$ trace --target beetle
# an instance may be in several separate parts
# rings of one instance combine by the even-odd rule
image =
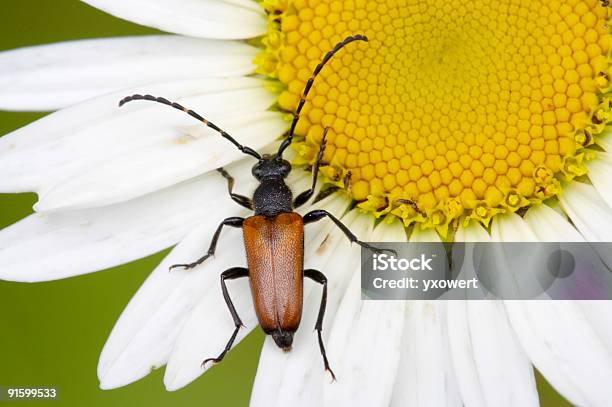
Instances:
[[[252,174],[259,183],[252,198],[233,193],[234,179],[224,168],[218,168],[219,173],[227,180],[228,190],[231,199],[240,205],[255,212],[250,218],[230,217],[223,220],[216,230],[206,254],[193,263],[172,265],[170,269],[177,268],[192,269],[214,255],[218,239],[224,226],[242,228],[248,267],[233,267],[221,273],[220,279],[223,296],[235,324],[233,333],[222,352],[217,357],[204,360],[202,366],[211,361],[216,364],[221,361],[232,346],[240,329],[243,325],[228,293],[226,281],[245,277],[249,278],[255,311],[263,331],[272,337],[278,347],[288,352],[291,348],[294,334],[300,325],[303,303],[303,278],[308,278],[322,285],[322,296],[315,328],[325,369],[335,381],[335,376],[329,365],[322,337],[322,328],[327,299],[327,279],[323,273],[314,269],[304,269],[304,225],[315,222],[327,217],[346,235],[351,242],[378,253],[385,251],[361,241],[337,218],[324,209],[314,210],[302,216],[294,211],[309,200],[314,194],[319,169],[326,146],[326,136],[329,129],[325,127],[315,162],[312,168],[312,183],[310,188],[293,198],[292,190],[284,183],[291,170],[291,164],[283,158],[283,153],[292,142],[301,111],[316,77],[325,65],[341,48],[354,41],[368,41],[365,35],[356,35],[347,37],[326,54],[307,81],[293,118],[290,130],[275,154],[260,154],[251,148],[240,144],[226,132],[194,111],[160,97],[134,94],[121,99],[119,106],[134,100],[145,100],[165,104],[188,114],[219,133],[245,154],[256,158],[257,162],[252,168]]]

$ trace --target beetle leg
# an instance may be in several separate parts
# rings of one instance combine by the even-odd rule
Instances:
[[[351,232],[349,228],[345,226],[342,222],[330,213],[325,210],[314,210],[303,216],[304,224],[312,223],[317,221],[327,216],[327,217],[331,219],[335,224],[347,237],[351,243],[356,243],[362,247],[372,251],[372,252],[380,254],[387,252],[391,253],[397,256],[397,252],[393,250],[389,249],[381,249],[373,246],[367,243],[361,241]]]
[[[233,304],[228,292],[225,282],[225,280],[230,280],[249,276],[248,275],[248,269],[243,267],[233,267],[221,273],[220,280],[224,299],[229,309],[235,325],[235,329],[230,339],[221,354],[215,358],[211,358],[205,359],[202,363],[202,368],[208,362],[219,363],[224,358],[226,354],[231,348],[236,338],[240,328],[244,326]]]
[[[327,279],[324,274],[317,270],[313,269],[306,269],[303,276],[307,277],[323,286],[322,298],[317,319],[315,326],[315,330],[317,331],[319,345],[321,354],[324,362],[325,370],[330,372],[333,381],[337,381],[334,373],[330,367],[326,353],[322,337],[322,328],[324,316],[326,308],[327,298]]]
[[[242,195],[236,194],[232,192],[234,184],[234,179],[225,169],[221,167],[216,170],[228,181],[228,189],[230,197],[237,203],[242,206],[248,209],[253,210],[253,204],[251,199]]]
[[[326,146],[326,137],[329,127],[326,127],[324,130],[318,154],[313,167],[313,177],[312,184],[311,188],[299,194],[295,199],[293,205],[294,208],[298,208],[309,200],[312,196],[314,194],[317,181],[318,173],[320,165]]]
[[[224,219],[217,229],[214,234],[209,248],[207,252],[204,256],[192,263],[186,264],[178,264],[172,265],[169,269],[177,268],[182,267],[186,269],[191,269],[197,266],[202,263],[211,256],[215,253],[217,242],[220,236],[221,231],[224,225],[234,227],[241,228],[245,218],[239,217],[230,217],[225,219]]]

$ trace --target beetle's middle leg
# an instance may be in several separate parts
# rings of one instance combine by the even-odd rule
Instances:
[[[235,325],[235,329],[226,346],[218,357],[205,359],[202,363],[202,368],[209,361],[216,363],[220,362],[231,348],[236,338],[239,331],[243,324],[233,304],[228,292],[225,282],[225,280],[230,280],[249,276],[248,275],[248,269],[243,267],[233,267],[221,273],[220,280],[224,299],[230,311]]]
[[[360,246],[369,250],[375,253],[381,254],[385,252],[389,252],[395,255],[398,255],[394,250],[388,249],[381,249],[359,240],[350,230],[346,225],[345,225],[338,219],[330,213],[325,210],[314,210],[303,216],[304,224],[312,223],[320,220],[325,217],[327,217],[332,220],[335,224],[347,237],[351,243],[356,243]]]
[[[186,264],[177,264],[170,266],[170,271],[174,268],[182,267],[186,269],[190,269],[195,267],[202,263],[211,256],[215,253],[217,242],[220,236],[221,231],[224,225],[239,228],[241,228],[245,219],[241,217],[231,217],[224,219],[215,232],[212,239],[211,243],[207,252],[204,256],[192,263]]]
[[[318,173],[320,165],[326,146],[326,137],[329,127],[326,127],[324,130],[318,154],[314,164],[312,174],[313,176],[311,188],[299,194],[295,199],[293,204],[294,208],[298,208],[310,199],[314,193],[317,181]]]
[[[324,316],[326,308],[327,298],[327,279],[324,274],[317,270],[313,269],[306,269],[303,276],[307,277],[323,286],[322,298],[317,319],[315,326],[315,330],[317,331],[319,345],[321,354],[323,358],[325,370],[330,372],[330,373],[334,382],[336,379],[335,375],[330,366],[327,357],[322,337],[322,328]]]
[[[234,179],[225,169],[221,167],[216,170],[228,181],[228,191],[231,198],[233,200],[240,205],[248,209],[253,210],[253,203],[251,199],[245,196],[239,194],[233,193]]]

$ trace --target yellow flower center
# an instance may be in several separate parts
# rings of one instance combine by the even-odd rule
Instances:
[[[278,100],[281,109],[294,112],[306,82],[325,53],[348,35],[366,34],[370,41],[352,43],[335,56],[318,76],[306,102],[296,134],[304,137],[295,144],[299,163],[313,163],[325,127],[330,127],[322,171],[329,181],[344,184],[361,207],[380,215],[393,212],[407,223],[418,222],[445,235],[450,223],[458,219],[476,219],[487,224],[495,214],[516,210],[554,196],[561,192],[560,182],[585,174],[584,155],[610,119],[610,35],[607,23],[607,9],[597,0],[479,0],[456,2],[435,0],[415,1],[263,0],[262,4],[269,13],[269,33],[263,40],[264,49],[256,61],[259,72],[278,79],[287,87]]]

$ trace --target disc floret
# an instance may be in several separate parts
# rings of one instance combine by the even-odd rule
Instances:
[[[330,127],[322,174],[342,188],[350,173],[350,193],[361,207],[379,217],[391,212],[408,224],[416,222],[446,235],[450,224],[474,219],[487,225],[495,214],[515,211],[561,194],[562,184],[586,173],[584,161],[594,156],[593,149],[610,118],[610,35],[606,9],[597,1],[474,1],[465,3],[429,1],[411,5],[404,1],[366,2],[367,1],[263,1],[269,16],[269,33],[264,40],[265,48],[256,60],[259,72],[276,78],[286,86],[278,101],[282,110],[294,111],[305,83],[323,52],[340,39],[355,32],[367,35],[370,40],[331,62],[308,97],[296,134],[303,137],[295,146],[298,156],[293,164],[313,164],[324,127]],[[405,201],[417,203],[419,211]]]

